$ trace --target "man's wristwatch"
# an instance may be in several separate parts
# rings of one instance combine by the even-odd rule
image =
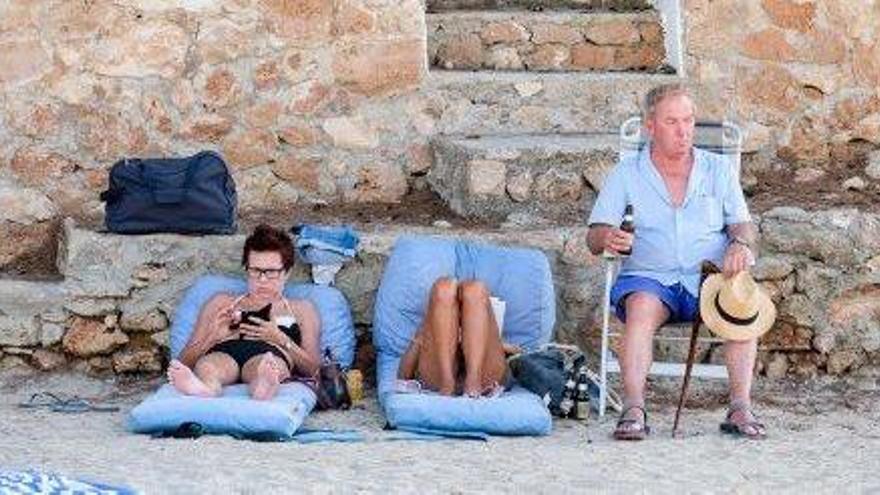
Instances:
[[[750,243],[744,238],[739,236],[732,236],[729,240],[729,244],[740,244],[744,246],[753,252],[753,250]]]

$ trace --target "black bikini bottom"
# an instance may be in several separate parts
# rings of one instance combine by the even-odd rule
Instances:
[[[270,352],[279,357],[286,362],[290,371],[292,368],[286,357],[280,349],[266,342],[257,340],[248,340],[234,339],[221,342],[210,348],[206,354],[215,352],[227,354],[238,364],[240,371],[247,361],[256,356]]]

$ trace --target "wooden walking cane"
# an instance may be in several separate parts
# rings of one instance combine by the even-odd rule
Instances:
[[[692,326],[689,348],[680,396],[676,410],[672,432],[673,439],[679,437],[678,429],[681,410],[686,399],[686,395],[696,354],[696,348],[700,327],[702,323],[702,318],[699,309],[699,293],[697,304],[698,310]],[[700,288],[709,274],[716,273],[720,271],[715,265],[705,260],[701,265]]]

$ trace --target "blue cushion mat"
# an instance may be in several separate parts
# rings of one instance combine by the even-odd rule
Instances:
[[[473,399],[425,394],[402,394],[394,392],[397,364],[423,319],[431,287],[439,277],[448,276],[459,280],[476,279],[483,281],[492,294],[507,302],[503,332],[504,340],[531,350],[551,340],[555,320],[555,294],[549,264],[545,255],[538,250],[500,247],[466,242],[445,238],[407,236],[397,241],[387,264],[377,296],[373,326],[373,337],[378,355],[378,375],[379,397],[389,423],[393,427],[425,428],[442,431],[472,431],[510,435],[541,435],[549,433],[552,425],[551,416],[540,398],[524,389],[517,387],[495,399]]]

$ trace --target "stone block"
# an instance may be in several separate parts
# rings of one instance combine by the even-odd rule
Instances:
[[[486,58],[485,63],[486,68],[497,70],[520,70],[525,66],[517,50],[514,47],[500,46],[489,48]]]
[[[17,84],[33,80],[45,74],[51,67],[51,59],[39,39],[24,39],[0,42],[0,84]]]
[[[765,374],[769,379],[774,380],[785,378],[789,368],[789,364],[787,356],[783,353],[773,353],[765,366]]]
[[[856,42],[853,51],[853,71],[858,81],[869,86],[875,87],[880,86],[880,41],[875,40],[871,45],[864,41]]]
[[[371,203],[376,202],[392,203],[397,202],[406,194],[408,187],[406,180],[406,176],[400,167],[394,164],[386,162],[376,162],[361,166],[356,173],[356,182],[351,190],[344,191],[344,197],[347,201]]]
[[[808,351],[812,349],[811,344],[813,337],[813,333],[809,328],[796,325],[786,321],[777,320],[773,328],[761,337],[759,343],[760,349],[771,351]]]
[[[563,45],[551,44],[546,44],[538,47],[530,54],[525,58],[525,63],[529,70],[550,71],[557,71],[568,65],[570,61],[570,52],[569,48]]]
[[[269,25],[271,31],[283,40],[297,40],[301,42],[316,43],[329,40],[334,16],[334,3],[323,0],[259,0],[258,5],[264,11],[263,17]]]
[[[272,171],[279,177],[294,186],[306,192],[317,192],[319,187],[321,165],[319,160],[315,158],[306,158],[287,155],[281,158],[271,165]]]
[[[590,44],[581,44],[571,47],[571,64],[573,68],[581,70],[608,70],[615,67],[615,62],[616,52],[615,48],[606,46],[598,46]]]
[[[369,96],[377,96],[401,93],[418,85],[425,76],[427,67],[425,42],[418,40],[400,40],[381,43],[364,43],[338,50],[334,58],[332,67],[337,82],[349,90]]]
[[[225,69],[218,69],[205,76],[204,84],[202,90],[202,100],[204,104],[211,108],[223,108],[237,103],[241,95],[241,89],[236,77],[233,73]]]
[[[0,315],[0,346],[17,346],[22,347],[35,345],[40,342],[40,329],[37,320],[34,316],[18,316]]]
[[[505,20],[507,21],[492,22],[486,25],[480,32],[480,37],[484,43],[490,45],[498,43],[509,44],[513,44],[529,40],[531,34],[520,24],[513,20]]]
[[[533,178],[530,171],[524,171],[520,173],[514,174],[507,183],[506,189],[511,199],[517,202],[524,202],[530,199],[531,195],[531,190],[533,182]]]
[[[584,39],[583,35],[579,30],[572,26],[564,24],[550,23],[542,23],[531,26],[531,30],[532,34],[531,41],[538,45],[550,44],[571,45],[582,43]]]
[[[483,66],[484,50],[483,44],[479,36],[475,34],[468,34],[449,39],[438,47],[436,57],[434,64],[447,69],[477,69]]]
[[[758,258],[756,265],[750,270],[755,279],[760,281],[769,280],[781,280],[785,278],[794,271],[794,264],[791,258],[784,256],[765,255]]]
[[[51,371],[64,366],[67,362],[66,357],[61,353],[54,352],[43,349],[36,349],[31,357],[31,362],[36,369],[43,371]]]
[[[792,0],[761,0],[761,6],[776,26],[786,29],[791,29],[803,32],[809,31],[814,27],[816,12],[816,4],[813,0],[805,2]]]
[[[66,352],[78,357],[89,357],[109,354],[129,341],[127,336],[116,328],[109,328],[100,320],[72,317],[70,328],[64,336],[62,343]]]
[[[597,22],[591,23],[585,31],[585,35],[586,39],[597,45],[628,45],[638,43],[641,39],[641,35],[638,28],[634,25],[632,21],[626,18],[613,19],[602,22]]]
[[[768,28],[763,30],[749,34],[745,39],[742,46],[742,53],[748,57],[755,59],[774,61],[791,61],[795,59],[796,51],[794,47],[786,40],[785,33],[778,29],[772,28]]]
[[[189,33],[180,25],[164,19],[136,19],[132,16],[123,19],[108,28],[103,36],[97,37],[95,45],[87,54],[88,60],[87,67],[96,73],[104,76],[141,78],[151,76],[159,76],[167,79],[171,79],[181,76],[185,70],[186,56],[192,41]]]
[[[57,323],[48,322],[44,320],[41,325],[40,338],[40,345],[45,348],[51,347],[60,342],[61,342],[64,332],[64,327]]]
[[[472,160],[467,164],[468,176],[468,189],[471,194],[499,196],[504,194],[506,182],[506,166],[503,162],[491,160]]]
[[[330,136],[333,141],[335,146],[348,149],[372,149],[378,147],[378,135],[376,129],[362,117],[335,117],[325,121],[322,127],[325,132]]]
[[[830,352],[827,359],[826,368],[827,372],[832,375],[839,375],[852,368],[856,367],[864,361],[865,357],[862,352],[852,349],[843,349]]]
[[[8,181],[0,179],[0,222],[10,221],[20,224],[27,225],[48,220],[54,217],[57,212],[51,200],[44,194],[37,189],[19,187]]]
[[[161,354],[154,349],[143,349],[139,350],[128,350],[115,353],[112,357],[112,368],[115,373],[132,373],[136,372],[143,373],[155,373],[163,370],[164,366]]]
[[[227,163],[234,169],[246,169],[268,163],[273,158],[277,141],[273,134],[261,129],[252,128],[229,135],[223,140],[222,147],[223,155]]]
[[[184,121],[181,126],[180,136],[185,139],[203,142],[218,143],[232,130],[234,123],[229,117],[222,115],[210,113],[212,114],[199,115],[189,118]]]

